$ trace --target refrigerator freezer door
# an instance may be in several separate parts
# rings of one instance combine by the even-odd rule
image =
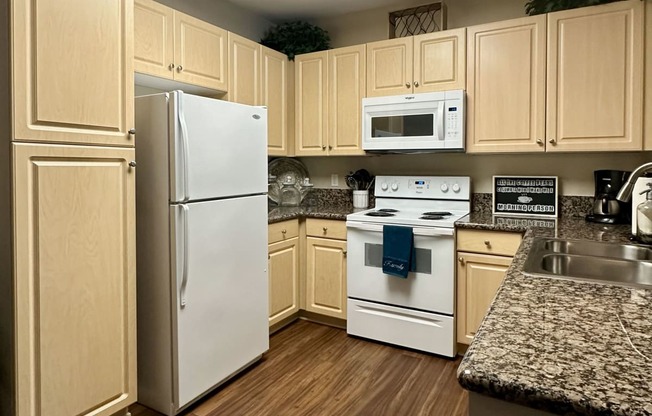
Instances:
[[[176,91],[171,93],[170,118],[173,122],[171,126],[170,159],[170,180],[171,202],[195,201],[235,196],[267,193],[267,110],[262,107],[255,107],[186,94]]]
[[[180,409],[254,360],[269,348],[268,333],[267,225],[267,197],[263,195],[253,196],[176,205],[170,207],[174,238],[172,244],[173,262],[176,272],[176,305],[173,323],[175,338],[175,405]],[[186,305],[180,304],[182,297]]]

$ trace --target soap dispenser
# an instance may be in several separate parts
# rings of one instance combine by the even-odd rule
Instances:
[[[646,194],[646,198],[645,201],[639,204],[636,211],[637,219],[637,227],[636,238],[641,242],[648,244],[652,244],[652,183],[648,183],[648,189],[639,194]]]

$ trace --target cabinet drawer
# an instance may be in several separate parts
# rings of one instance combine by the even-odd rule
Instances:
[[[320,219],[307,219],[306,223],[307,235],[310,236],[346,240],[346,224],[344,221]]]
[[[299,233],[298,220],[295,219],[271,224],[268,225],[268,244],[277,243],[275,242],[283,241],[295,237],[297,237]]]
[[[461,251],[512,256],[516,253],[522,239],[522,234],[511,232],[501,232],[481,230],[457,230],[457,250]]]

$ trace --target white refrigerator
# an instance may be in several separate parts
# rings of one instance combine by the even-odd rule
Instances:
[[[259,359],[268,348],[267,207],[267,115],[265,107],[254,107],[176,92],[136,97],[137,229],[138,402],[167,415],[176,414],[197,399]]]

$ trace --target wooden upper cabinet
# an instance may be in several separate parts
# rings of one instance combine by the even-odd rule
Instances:
[[[261,84],[261,98],[260,105],[266,106],[268,111],[268,155],[273,156],[287,156],[290,152],[288,129],[289,119],[289,85],[288,81],[290,76],[289,71],[289,62],[288,57],[284,54],[273,50],[266,47],[262,47]]]
[[[134,41],[134,67],[137,72],[218,91],[228,91],[228,46],[227,31],[198,19],[182,13],[151,0],[135,0]]]
[[[323,51],[295,56],[295,119],[296,155],[326,155],[327,144],[327,80],[326,76],[328,52]]]
[[[365,94],[365,45],[358,45],[349,47],[341,48],[328,51],[328,155],[347,155],[364,154],[361,145],[362,132],[361,119],[361,102]]]
[[[643,33],[644,3],[640,1],[626,1],[588,8],[575,9],[548,14],[547,126],[546,133],[548,151],[642,150],[643,90]]]
[[[645,97],[644,108],[645,112],[644,119],[644,150],[652,150],[652,82],[645,82]],[[645,74],[652,74],[652,0],[646,0],[645,29]]]
[[[173,10],[152,0],[136,0],[134,6],[134,71],[172,79],[175,66],[174,61],[174,19]]]
[[[228,84],[227,77],[228,70],[227,63],[227,31],[185,14],[175,11],[175,61],[176,67],[175,80],[186,83],[198,85],[222,91],[227,91]]]
[[[261,99],[261,45],[255,42],[230,32],[228,33],[229,53],[229,101],[250,105],[260,105]]]
[[[545,72],[546,52],[545,41],[546,15],[535,16],[475,26],[467,28],[467,133],[466,144],[468,153],[487,152],[535,152],[544,150],[545,126],[545,88],[546,76]]]
[[[412,93],[412,80],[413,76],[412,72],[413,58],[413,41],[411,37],[406,37],[369,43],[367,45],[367,97],[407,94]]]
[[[43,145],[18,143],[13,145],[14,183],[15,329],[17,415],[25,416],[112,415],[136,401],[136,315],[135,244],[135,170],[128,166],[134,155],[134,149],[113,147]]]
[[[133,103],[133,0],[104,1],[64,0],[12,1],[12,66],[14,109],[13,117],[14,139],[20,141],[134,146],[134,137],[128,133],[134,126]]]
[[[466,28],[450,30],[415,36],[413,40],[414,46],[413,89],[415,93],[462,89],[466,89]]]

